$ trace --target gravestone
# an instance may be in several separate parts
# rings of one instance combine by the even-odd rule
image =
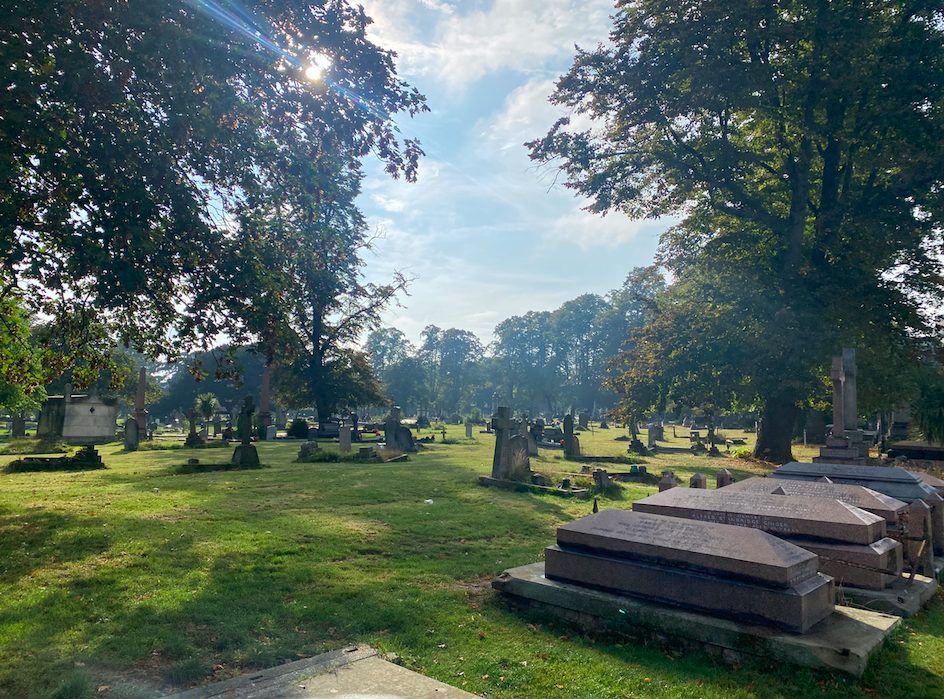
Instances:
[[[189,433],[185,440],[185,446],[190,447],[200,446],[206,442],[196,431],[196,412],[192,409],[187,413],[187,417],[189,424]]]
[[[578,425],[580,429],[585,430],[589,430],[589,414],[586,412],[581,412],[578,416]]]
[[[614,483],[613,478],[608,474],[607,470],[598,468],[593,471],[592,476],[595,486],[601,490],[605,490],[611,487]]]
[[[760,530],[667,517],[634,511],[611,509],[565,524],[558,529],[557,544],[545,550],[545,577],[605,590],[751,623],[759,623],[804,633],[834,611],[835,590],[832,579],[817,572],[819,564],[817,556]]]
[[[905,515],[900,519],[901,535],[905,559],[909,561],[913,570],[922,575],[935,578],[931,508],[922,500],[916,500],[909,504]]]
[[[10,429],[12,438],[22,438],[26,436],[26,419],[24,413],[17,413],[11,416],[11,424]]]
[[[579,439],[574,433],[574,418],[572,414],[568,414],[564,416],[563,429],[564,453],[565,458],[580,457],[580,450]]]
[[[416,448],[413,436],[410,430],[400,423],[401,417],[401,410],[399,406],[393,406],[390,411],[390,414],[385,424],[385,441],[387,448],[403,452],[415,452]]]
[[[669,470],[662,471],[662,476],[658,483],[659,493],[676,487],[680,484],[673,472]]]
[[[733,475],[728,469],[720,469],[715,473],[716,488],[720,489],[735,483]]]
[[[696,473],[690,477],[689,483],[689,487],[692,488],[707,489],[707,478],[704,474]]]
[[[205,442],[209,439],[209,428],[205,423],[201,428],[199,434],[202,440]]]
[[[136,451],[139,447],[139,432],[136,420],[132,417],[130,417],[125,421],[124,438],[124,449],[127,451]]]
[[[235,449],[231,460],[233,464],[243,467],[255,467],[260,465],[257,449],[251,442],[252,436],[252,421],[254,410],[252,396],[246,396],[239,414],[237,423],[239,436],[241,442]]]
[[[473,439],[473,423],[469,420],[465,420],[465,439]]]
[[[519,433],[527,439],[527,446],[528,456],[539,456],[538,444],[533,427],[526,424],[527,423],[522,423],[519,427]]]
[[[271,424],[266,426],[266,435],[265,437],[266,441],[272,441],[276,439],[277,431],[275,425]]]
[[[351,428],[347,423],[340,426],[339,441],[339,451],[346,453],[352,451]]]
[[[220,436],[222,431],[222,421],[220,413],[215,413],[213,417],[212,426],[213,424],[213,436],[216,437]]]
[[[505,406],[499,406],[490,423],[495,436],[495,445],[493,455],[492,478],[503,480],[525,480],[530,481],[530,461],[528,457],[527,438],[521,435],[513,434],[516,428],[516,423],[512,420],[510,409]]]

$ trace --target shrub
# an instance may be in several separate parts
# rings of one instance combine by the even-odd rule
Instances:
[[[309,429],[309,425],[306,419],[302,418],[295,418],[287,429],[287,435],[289,438],[302,439],[308,439]]]

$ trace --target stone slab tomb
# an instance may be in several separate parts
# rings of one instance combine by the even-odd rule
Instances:
[[[844,584],[871,589],[882,589],[898,582],[902,571],[902,545],[886,536],[886,522],[881,517],[843,502],[833,499],[739,491],[730,486],[722,490],[671,489],[638,501],[632,507],[637,511],[760,529],[815,552],[821,551],[819,570]]]
[[[933,487],[922,481],[917,475],[899,467],[868,466],[819,462],[815,463],[791,462],[781,466],[770,475],[777,479],[814,481],[827,478],[834,483],[863,486],[910,504],[916,500],[923,500],[931,509],[931,544],[936,555],[944,555],[944,500]]]
[[[818,572],[818,556],[760,530],[617,509],[612,508],[559,527],[556,545],[545,549],[545,574],[548,578],[603,589],[658,602],[803,633],[833,612],[835,591],[832,579]]]

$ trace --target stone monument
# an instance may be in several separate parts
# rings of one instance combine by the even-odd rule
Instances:
[[[269,362],[266,362],[263,369],[261,382],[259,411],[257,420],[258,424],[259,438],[266,441],[270,438],[268,428],[272,422],[270,411],[270,394],[271,368]]]
[[[196,426],[197,413],[192,408],[187,412],[187,417],[189,424],[189,433],[185,440],[185,446],[190,447],[196,447],[205,444],[205,440],[197,433]]]
[[[147,429],[149,413],[145,406],[147,380],[146,369],[142,366],[139,370],[138,379],[136,389],[135,404],[133,416],[138,430],[138,441],[144,441],[149,438]]]
[[[580,457],[580,448],[579,439],[574,433],[574,418],[572,414],[568,414],[564,416],[563,426],[564,435],[563,439],[564,443],[564,454],[565,458]]]
[[[473,439],[473,424],[471,419],[466,419],[465,424],[465,439]]]
[[[404,452],[415,452],[416,448],[413,436],[410,430],[401,424],[401,410],[399,406],[392,406],[389,417],[385,424],[385,442],[388,449]]]
[[[349,453],[352,449],[352,437],[351,439],[352,430],[351,426],[345,423],[340,426],[339,437],[339,450],[343,453]]]
[[[240,443],[235,449],[231,460],[233,464],[242,467],[258,467],[260,463],[256,447],[251,443],[252,437],[252,421],[254,410],[252,396],[246,396],[237,421]]]
[[[833,426],[831,435],[826,439],[826,445],[820,449],[820,455],[813,458],[814,462],[842,463],[857,465],[867,465],[869,444],[865,440],[863,431],[858,428],[855,349],[844,348],[841,355],[832,358],[831,376],[833,391]]]
[[[516,433],[516,423],[512,420],[510,409],[505,406],[499,406],[493,416],[490,424],[495,435],[495,446],[494,450],[491,477],[500,480],[512,480],[526,482],[530,482],[531,472],[527,437]]]

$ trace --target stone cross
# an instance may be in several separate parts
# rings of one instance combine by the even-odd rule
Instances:
[[[854,431],[858,429],[857,408],[857,398],[855,349],[843,348],[841,355],[832,357],[831,377],[833,388],[833,437],[845,437],[847,430]]]
[[[493,456],[492,477],[499,479],[507,479],[511,472],[511,454],[509,441],[513,424],[509,408],[505,406],[499,406],[493,416],[490,424],[495,433],[495,447]]]

